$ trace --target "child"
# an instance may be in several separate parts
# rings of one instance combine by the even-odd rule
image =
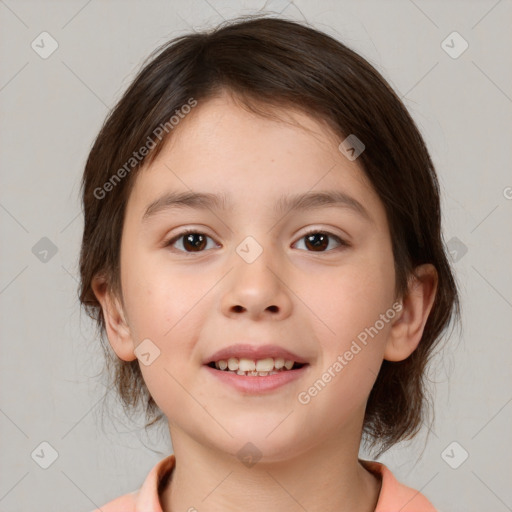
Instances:
[[[81,254],[81,301],[109,341],[116,358],[112,378],[127,409],[143,402],[150,425],[166,417],[174,451],[153,468],[140,488],[101,507],[102,512],[251,511],[427,512],[435,510],[424,495],[397,482],[385,465],[358,459],[361,442],[382,451],[416,434],[424,417],[423,374],[429,357],[454,314],[460,316],[457,288],[442,240],[439,190],[435,171],[421,135],[403,104],[378,72],[362,57],[327,35],[292,21],[262,16],[233,20],[212,31],[182,36],[163,46],[142,70],[107,119],[88,157],[82,185],[85,222]]]

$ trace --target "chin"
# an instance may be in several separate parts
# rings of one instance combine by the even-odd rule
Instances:
[[[246,421],[240,421],[235,425],[226,424],[225,427],[233,437],[221,444],[218,448],[240,459],[245,455],[255,457],[262,462],[278,462],[293,457],[297,451],[297,430],[304,432],[304,426],[296,429],[291,424],[285,425],[291,418],[284,420],[287,414],[278,414],[265,419],[252,417]],[[226,436],[222,441],[226,441]]]

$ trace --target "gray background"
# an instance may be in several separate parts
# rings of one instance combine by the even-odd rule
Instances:
[[[512,7],[511,1],[357,1],[265,0],[85,1],[56,2],[0,0],[2,65],[0,73],[1,173],[0,207],[1,251],[0,287],[1,329],[0,416],[1,448],[0,511],[88,511],[140,486],[149,469],[172,450],[165,428],[148,435],[139,429],[142,423],[129,422],[111,399],[109,407],[115,418],[101,422],[101,400],[107,389],[95,375],[102,369],[102,355],[89,319],[79,309],[77,298],[77,266],[82,226],[78,191],[86,156],[103,120],[133,78],[144,58],[162,42],[191,30],[211,27],[226,18],[261,10],[272,11],[292,19],[305,20],[354,48],[382,72],[403,100],[422,131],[439,174],[442,189],[444,236],[453,257],[463,305],[463,332],[454,332],[443,353],[434,360],[430,379],[435,382],[435,423],[429,435],[426,427],[414,442],[398,445],[382,458],[401,481],[424,492],[440,511],[512,511],[510,426],[512,413],[510,377],[512,315],[511,236],[512,190],[511,159],[512,69],[510,62]],[[58,49],[45,59],[30,46],[34,40],[40,52],[51,49],[49,37],[39,35],[46,30],[58,42]],[[449,35],[456,30],[470,46],[455,59],[453,53],[462,50],[462,41]],[[39,466],[51,462],[51,449],[39,443],[48,442],[59,456],[46,470]],[[58,251],[43,253],[48,244],[47,237]]]

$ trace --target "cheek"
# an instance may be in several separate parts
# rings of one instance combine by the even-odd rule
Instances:
[[[371,390],[382,363],[385,347],[396,312],[393,308],[394,296],[394,271],[392,255],[374,250],[367,253],[368,257],[360,257],[351,264],[339,269],[335,279],[325,279],[323,284],[326,292],[322,297],[318,292],[312,298],[323,322],[317,332],[319,342],[322,346],[322,359],[315,379],[320,379],[319,390],[323,384],[330,389],[323,392],[319,404],[323,401],[326,408],[334,401],[348,410],[359,407],[365,402]],[[324,324],[330,328],[324,328]]]
[[[335,273],[328,273],[322,278],[315,275],[314,286],[309,289],[307,304],[316,315],[323,321],[327,338],[336,339],[343,343],[349,337],[355,337],[364,329],[371,326],[392,306],[394,287],[394,272],[393,267],[389,268],[389,264],[384,264],[380,261],[373,260],[361,261],[352,264],[343,266]]]
[[[162,339],[177,322],[186,315],[190,307],[190,303],[195,297],[194,288],[190,286],[190,281],[172,271],[172,267],[162,258],[157,255],[149,255],[141,252],[132,254],[124,259],[122,269],[123,295],[125,299],[131,330],[139,336]]]
[[[177,369],[185,368],[185,362],[189,359],[198,334],[197,330],[200,325],[198,318],[207,302],[204,298],[212,284],[208,279],[194,278],[192,274],[180,272],[160,253],[151,255],[141,252],[140,254],[132,253],[131,257],[126,259],[123,271],[123,292],[132,335],[136,345],[147,338],[153,341],[161,352],[160,360],[167,366]]]
[[[171,411],[182,410],[190,405],[190,398],[182,386],[187,380],[197,334],[194,330],[197,324],[194,320],[195,311],[193,307],[198,300],[197,294],[184,277],[171,272],[170,268],[148,258],[141,259],[141,265],[135,257],[125,268],[125,279],[123,287],[132,336],[136,345],[148,338],[154,345],[148,345],[157,356],[149,365],[143,364],[141,358],[140,369],[149,392],[158,406],[166,415]]]
[[[322,346],[319,364],[308,383],[308,387],[299,398],[300,403],[314,403],[317,408],[336,418],[336,423],[341,425],[365,404],[382,364],[385,346],[391,327],[391,323],[396,314],[392,306],[392,296],[377,286],[374,281],[354,280],[346,279],[342,287],[330,295],[330,300],[325,303],[328,308],[322,317],[334,333],[329,332],[329,336],[319,336],[319,342]],[[322,332],[328,331],[322,327]]]

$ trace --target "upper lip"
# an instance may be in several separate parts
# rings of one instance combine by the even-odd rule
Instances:
[[[268,344],[264,345],[236,344],[221,349],[209,356],[204,360],[203,364],[207,364],[221,360],[227,360],[230,358],[243,358],[255,360],[259,360],[269,358],[282,358],[286,360],[291,360],[298,363],[306,364],[307,362],[304,358],[292,352],[277,345]]]

